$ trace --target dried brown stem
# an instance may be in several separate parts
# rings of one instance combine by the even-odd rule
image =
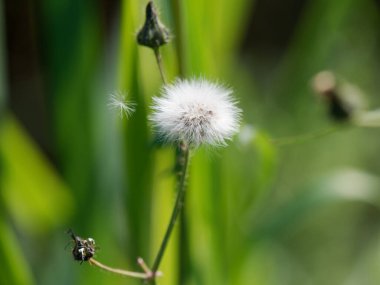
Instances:
[[[109,267],[110,266],[105,265],[98,261],[93,258],[90,258],[89,261],[90,264],[98,267],[106,271],[120,275],[130,277],[147,280],[148,280],[154,277],[149,268],[147,273],[129,271],[121,269]],[[154,274],[155,277],[161,275],[158,271],[159,274]]]

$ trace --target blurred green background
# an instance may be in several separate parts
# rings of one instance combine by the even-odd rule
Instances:
[[[318,132],[336,125],[326,115],[326,107],[313,95],[309,81],[315,73],[323,69],[333,70],[363,90],[372,109],[380,106],[378,93],[380,68],[380,1],[368,0],[218,0],[156,0],[162,20],[174,34],[172,42],[161,49],[168,78],[200,76],[226,83],[234,89],[244,113],[242,130],[228,147],[220,149],[198,149],[192,156],[185,212],[165,254],[161,269],[164,273],[158,284],[255,284],[259,285],[290,284],[380,284],[380,130],[348,126],[324,137],[282,146],[272,143],[279,138]],[[65,232],[69,227],[84,238],[93,237],[99,246],[96,259],[111,266],[137,270],[136,257],[141,256],[151,265],[164,233],[175,198],[174,151],[172,147],[155,145],[147,116],[152,96],[157,95],[162,85],[152,50],[136,45],[135,34],[143,23],[146,1],[0,0],[0,284],[138,284],[142,282],[113,275],[86,264],[74,263],[70,250],[70,238]],[[109,94],[116,90],[126,91],[130,100],[139,104],[132,118],[122,120],[107,105]]]

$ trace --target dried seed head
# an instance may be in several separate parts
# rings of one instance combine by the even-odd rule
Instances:
[[[74,260],[84,262],[82,261],[87,261],[94,256],[96,250],[95,241],[95,240],[91,238],[85,239],[75,235],[73,231],[70,229],[66,232],[71,236],[73,243],[74,241],[74,246],[72,250],[72,253]]]
[[[352,115],[353,111],[353,107],[349,103],[345,101],[338,87],[337,80],[335,74],[330,71],[322,71],[315,75],[312,83],[314,91],[318,94],[327,102],[328,106],[329,115],[333,120],[340,121],[346,121],[350,119]]]

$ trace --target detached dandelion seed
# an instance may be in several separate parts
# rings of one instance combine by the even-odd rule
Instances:
[[[131,102],[126,101],[126,95],[120,92],[116,92],[112,94],[111,94],[108,105],[110,108],[116,110],[120,112],[120,116],[122,119],[124,115],[127,119],[135,110],[135,104]]]
[[[194,79],[190,80],[177,80],[174,84],[165,86],[162,92],[162,96],[153,98],[154,102],[152,107],[153,112],[150,118],[158,134],[168,141],[173,142],[183,141],[193,146],[198,146],[202,144],[214,145],[215,146],[226,145],[226,141],[231,139],[234,134],[238,131],[241,114],[241,110],[236,106],[236,101],[231,97],[232,91],[216,83],[213,83],[203,79]]]

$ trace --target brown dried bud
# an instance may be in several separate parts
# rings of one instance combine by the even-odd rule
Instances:
[[[328,104],[329,114],[331,118],[337,121],[345,121],[350,119],[355,108],[345,101],[337,85],[337,81],[335,76],[332,72],[328,71],[322,71],[315,76],[313,80],[313,87],[315,92],[320,95],[326,100]]]
[[[139,45],[146,46],[155,49],[169,42],[170,38],[170,33],[168,29],[160,22],[156,9],[152,0],[147,4],[146,11],[146,19],[144,25],[138,33],[137,37],[137,41]]]

